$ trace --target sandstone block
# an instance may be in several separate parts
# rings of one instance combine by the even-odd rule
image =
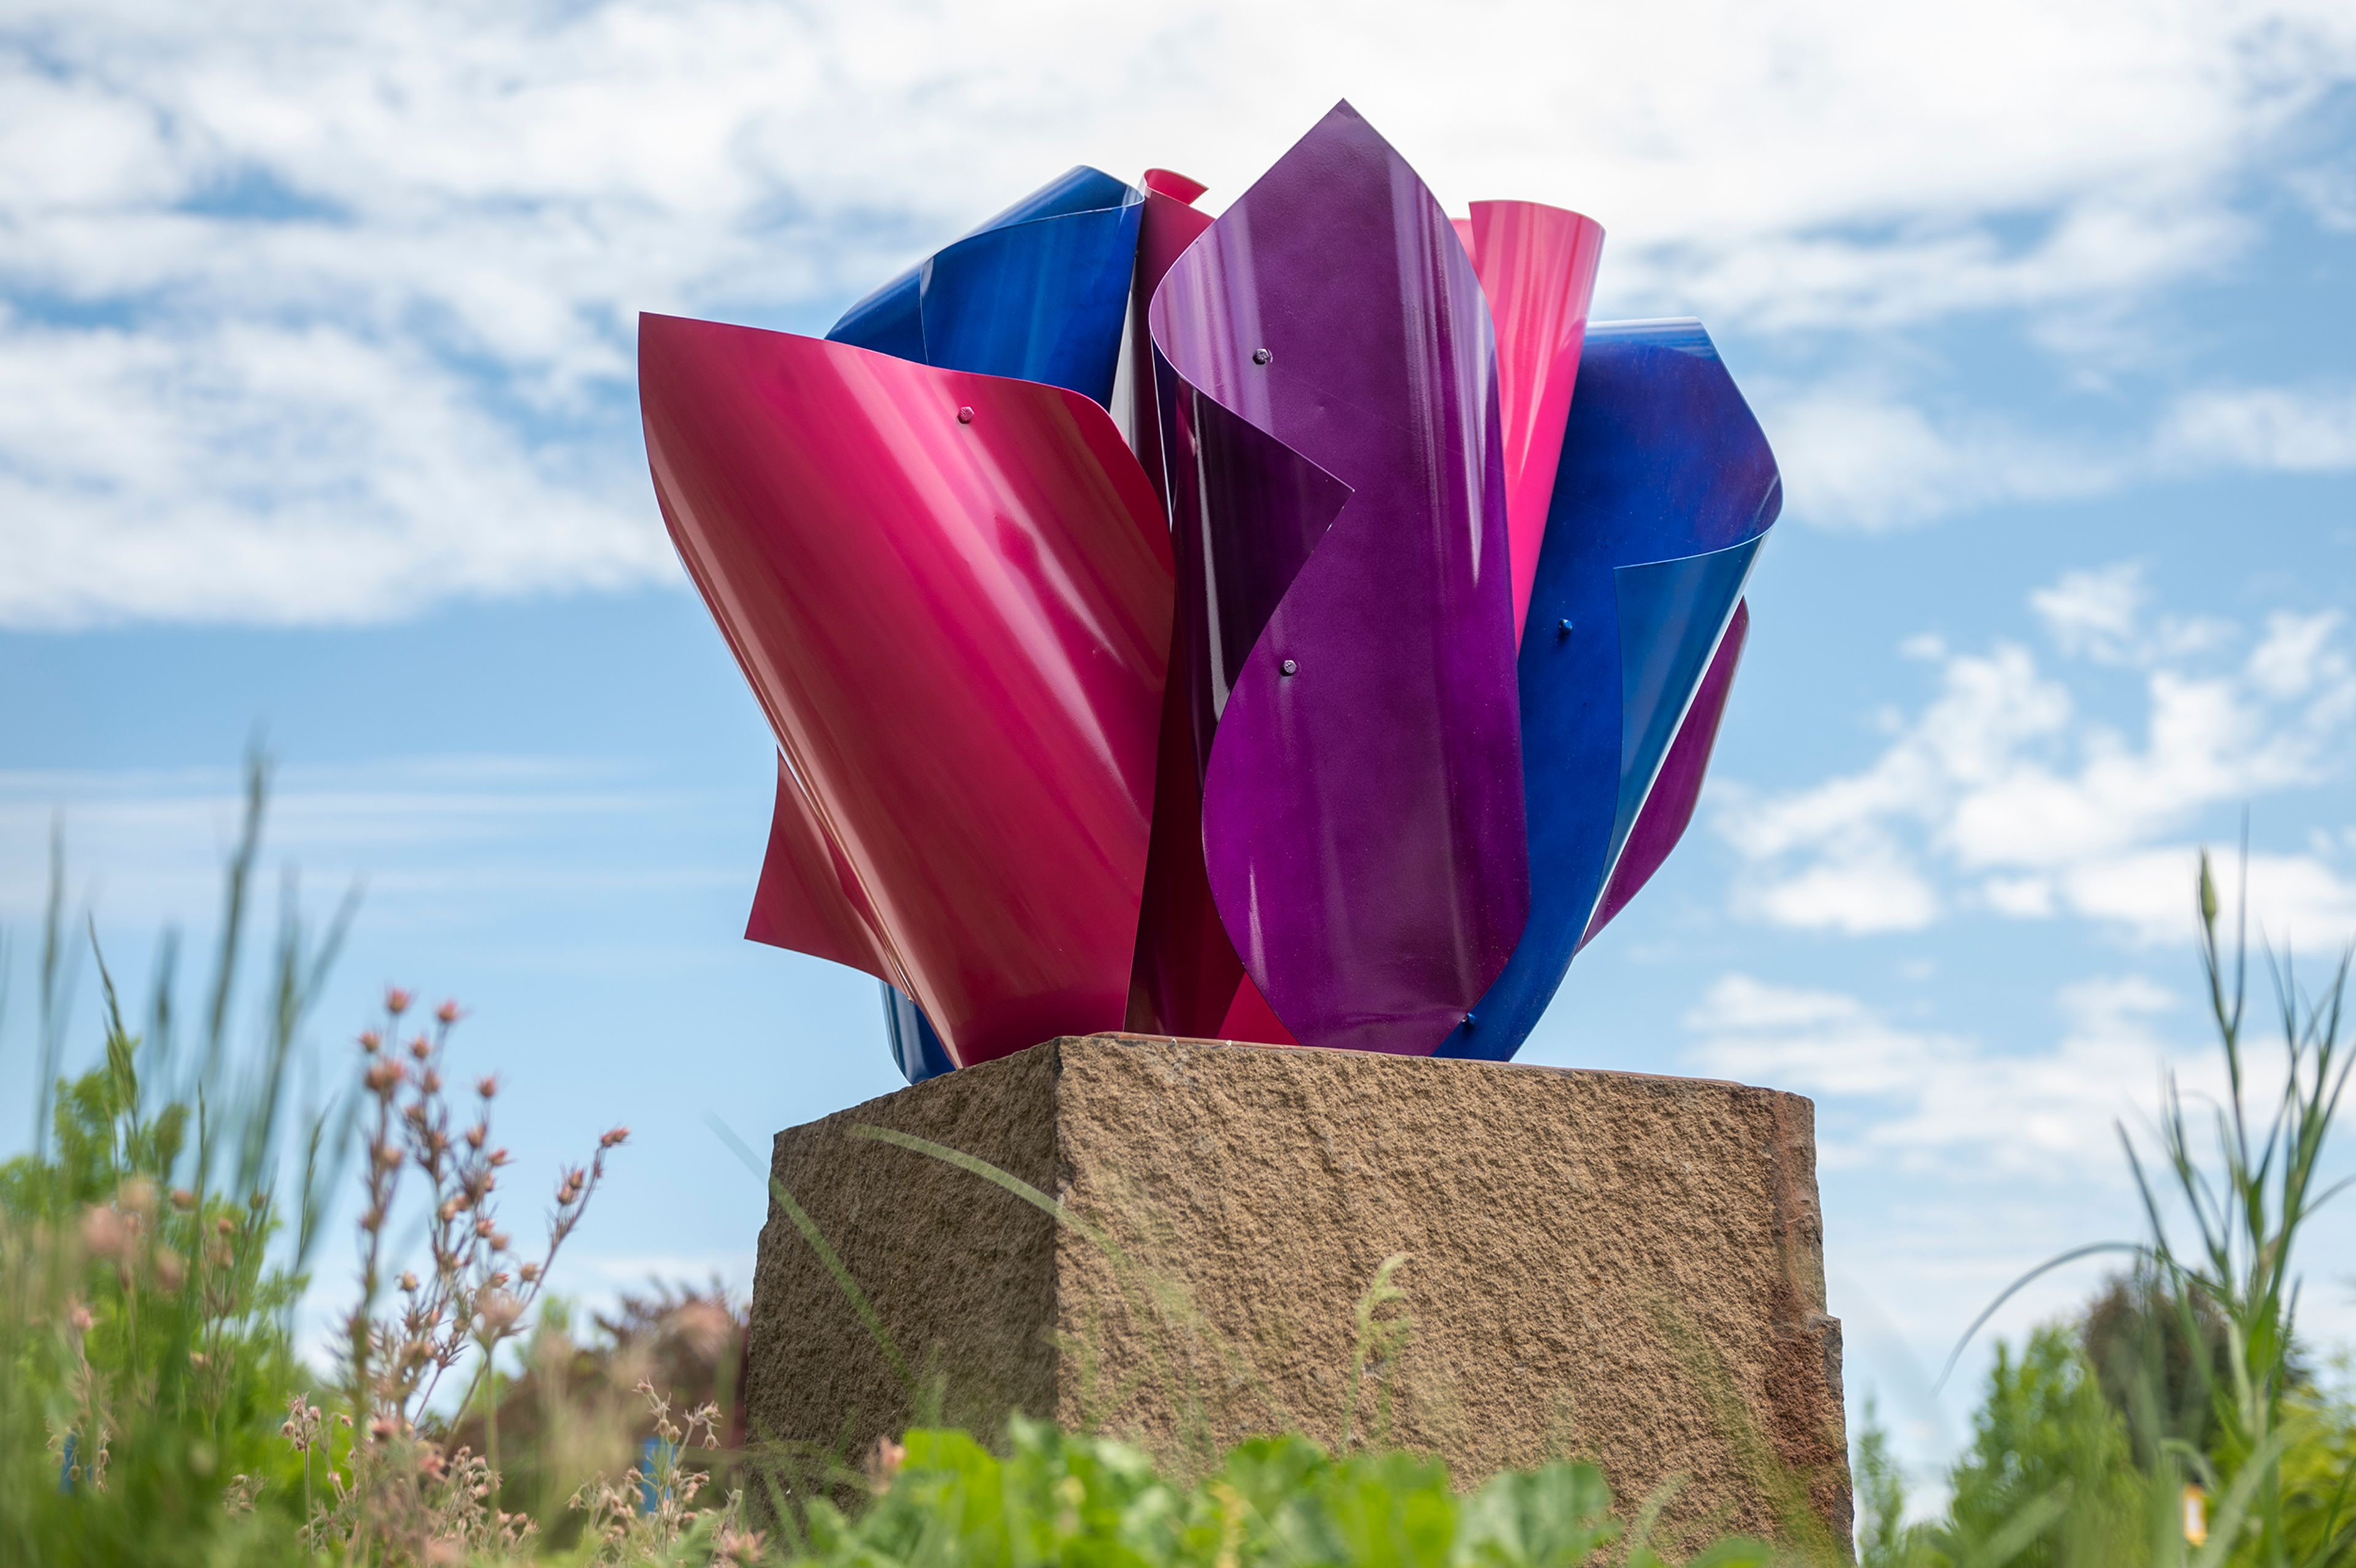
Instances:
[[[1293,1427],[1334,1445],[1344,1430],[1441,1455],[1463,1481],[1567,1453],[1598,1461],[1627,1510],[1674,1484],[1663,1518],[1682,1541],[1729,1530],[1791,1536],[1811,1517],[1847,1541],[1850,1503],[1840,1391],[1840,1327],[1826,1312],[1810,1101],[1722,1082],[1110,1035],[1065,1039],[909,1088],[776,1136],[773,1169],[866,1293],[911,1373],[937,1387],[943,1418],[990,1434],[1011,1409],[1133,1436],[1182,1467],[1250,1433]],[[917,1403],[819,1257],[775,1202],[759,1242],[746,1403],[754,1433],[852,1456],[907,1423]],[[1387,1258],[1404,1255],[1378,1322],[1413,1317],[1405,1349],[1353,1378],[1355,1310]],[[885,1128],[977,1157],[1066,1207],[1070,1223],[965,1168],[856,1131]]]

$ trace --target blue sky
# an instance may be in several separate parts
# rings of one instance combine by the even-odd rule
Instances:
[[[2148,1112],[2164,1063],[2208,1083],[2188,915],[2194,851],[2251,825],[2254,913],[2319,959],[2356,928],[2356,26],[2342,5],[1987,5],[1930,17],[1883,5],[1652,5],[1371,7],[1348,28],[1300,4],[680,5],[230,6],[199,20],[150,6],[20,2],[0,22],[0,918],[16,937],[16,1008],[0,1027],[0,1107],[30,1097],[25,933],[42,897],[48,825],[63,814],[75,896],[134,976],[167,923],[205,940],[241,748],[259,729],[280,761],[272,862],[299,864],[315,910],[362,880],[363,912],[315,1033],[333,1064],[387,980],[464,1000],[460,1059],[508,1075],[505,1134],[524,1173],[547,1172],[615,1120],[637,1130],[560,1281],[585,1294],[676,1271],[746,1279],[763,1196],[706,1125],[717,1115],[747,1140],[893,1087],[869,980],[737,940],[766,831],[772,752],[758,713],[664,539],[646,479],[629,368],[641,308],[816,332],[863,288],[1070,163],[1183,168],[1229,200],[1337,97],[1351,97],[1450,203],[1514,195],[1579,208],[1608,229],[1598,315],[1700,315],[1751,398],[1785,470],[1788,507],[1754,579],[1752,638],[1697,825],[1666,870],[1580,963],[1523,1060],[1740,1077],[1817,1098],[1834,1306],[1847,1320],[1852,1402],[1872,1388],[1918,1461],[1953,1449],[1968,1392],[1925,1386],[1958,1331],[2005,1281],[2057,1249],[2133,1229],[2114,1124]],[[2356,1221],[2340,1214],[2309,1253],[2311,1332],[2356,1339]],[[2085,1270],[2034,1288],[2000,1319],[2013,1332],[2092,1287]]]

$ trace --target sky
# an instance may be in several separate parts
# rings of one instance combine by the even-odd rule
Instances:
[[[2198,1095],[2219,1081],[2192,945],[2192,872],[2201,845],[2231,861],[2246,820],[2253,928],[2320,971],[2356,921],[2356,15],[2343,4],[1457,4],[761,3],[167,6],[16,0],[0,9],[0,915],[14,959],[0,1040],[0,1150],[24,1146],[35,1077],[30,960],[59,825],[71,897],[135,991],[171,927],[192,955],[210,941],[243,751],[260,735],[276,762],[267,863],[294,868],[314,922],[358,885],[360,912],[312,1029],[317,1073],[334,1082],[386,983],[464,1004],[454,1060],[505,1077],[499,1134],[536,1180],[622,1121],[635,1132],[557,1276],[591,1297],[663,1274],[748,1282],[765,1196],[712,1124],[746,1141],[894,1088],[872,980],[740,941],[775,779],[766,726],[664,536],[647,477],[631,370],[642,309],[816,333],[865,289],[1071,164],[1192,173],[1215,211],[1344,96],[1392,140],[1449,207],[1505,196],[1575,207],[1607,229],[1596,316],[1699,315],[1752,402],[1783,469],[1786,508],[1752,578],[1752,634],[1697,822],[1665,871],[1578,963],[1522,1061],[1732,1077],[1815,1098],[1832,1308],[1846,1320],[1851,1410],[1869,1395],[1925,1477],[1964,1440],[1985,1337],[1944,1390],[1932,1383],[1959,1334],[2011,1279],[2064,1248],[2136,1233],[2118,1130],[2143,1136],[2168,1071]],[[2304,1323],[2322,1343],[2356,1341],[2356,1221],[2343,1211],[2313,1235]],[[2094,1263],[2044,1277],[1996,1318],[2013,1336],[2094,1288]],[[86,972],[68,1064],[95,1056],[97,1007]]]

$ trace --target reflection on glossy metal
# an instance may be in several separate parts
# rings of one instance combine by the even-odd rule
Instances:
[[[1179,613],[1194,631],[1187,667],[1204,773],[1203,844],[1215,904],[1246,968],[1279,1017],[1303,1043],[1428,1055],[1501,968],[1522,928],[1529,894],[1515,709],[1511,586],[1492,327],[1477,278],[1444,213],[1397,154],[1346,104],[1336,108],[1214,223],[1166,275],[1151,308],[1180,570]],[[1297,648],[1318,679],[1285,686],[1271,645]]]
[[[1603,239],[1602,227],[1585,216],[1533,202],[1473,202],[1469,223],[1461,228],[1494,320],[1509,528],[1512,540],[1515,623],[1517,638],[1524,624],[1547,517],[1565,421],[1570,402]]]
[[[1109,405],[1144,195],[1110,176],[1086,166],[1074,168],[853,304],[827,336],[833,339],[939,368],[1043,381],[1070,389]]]
[[[958,1064],[999,1057],[1056,1032],[1119,1028],[1125,1016],[1172,604],[1167,542],[1151,492],[1106,412],[1086,398],[1056,387],[925,367],[836,343],[649,315],[640,320],[641,401],[656,490],[673,538],[760,699],[840,881],[833,907],[862,912],[883,976],[918,1002]],[[796,858],[808,893],[820,860],[806,845]],[[961,432],[941,415],[963,404],[979,411]]]
[[[882,979],[892,1056],[912,1082],[1064,1033],[1108,1029],[1504,1060],[1519,1048],[1572,959],[1657,869],[1690,821],[1749,626],[1740,591],[1780,496],[1772,455],[1696,324],[1587,324],[1603,231],[1590,218],[1526,202],[1485,202],[1450,220],[1388,144],[1341,104],[1215,220],[1194,207],[1201,185],[1156,168],[1137,187],[1076,168],[861,300],[823,341],[650,315],[641,322],[641,392],[650,461],[667,523],[780,741],[776,811],[746,935],[862,968]],[[1128,445],[1107,414],[1126,325]]]
[[[1763,436],[1697,322],[1598,323],[1588,332],[1578,396],[1570,410],[1530,611],[1593,627],[1591,635],[1524,643],[1518,673],[1534,892],[1528,926],[1507,967],[1479,1005],[1483,1029],[1452,1036],[1441,1054],[1508,1059],[1537,1021],[1580,945],[1619,905],[1602,908],[1636,822],[1663,786],[1665,755],[1682,753],[1644,854],[1650,857],[1684,827],[1676,802],[1697,791],[1718,714],[1696,698],[1715,680],[1719,705],[1741,640],[1724,637],[1759,542],[1781,507],[1781,481]],[[1629,892],[1654,868],[1631,862]]]

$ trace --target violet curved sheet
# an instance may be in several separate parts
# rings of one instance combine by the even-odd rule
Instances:
[[[817,839],[787,839],[803,893],[817,898],[840,857],[827,941],[843,944],[843,910],[865,911],[884,978],[916,1000],[961,1065],[1005,1054],[1057,1033],[1119,1028],[1126,1007],[1150,818],[1155,735],[1170,630],[1168,539],[1151,489],[1104,409],[1064,388],[915,364],[843,344],[651,315],[640,319],[640,389],[650,466],[667,525],[769,718]]]
[[[1177,260],[1150,305],[1196,752],[1203,768],[1203,840],[1208,882],[1226,933],[1275,1015],[1305,1044],[1422,1054],[1435,1050],[1501,970],[1522,933],[1530,897],[1515,700],[1512,580],[1493,332],[1475,269],[1445,215],[1402,159],[1346,103],[1336,107]]]
[[[1599,905],[1710,672],[1757,544],[1781,508],[1781,482],[1767,442],[1698,322],[1680,320],[1590,325],[1569,412],[1518,667],[1532,885],[1529,924],[1505,969],[1440,1051],[1443,1055],[1509,1060],[1542,1014],[1598,912]],[[1698,791],[1698,772],[1673,787]]]

